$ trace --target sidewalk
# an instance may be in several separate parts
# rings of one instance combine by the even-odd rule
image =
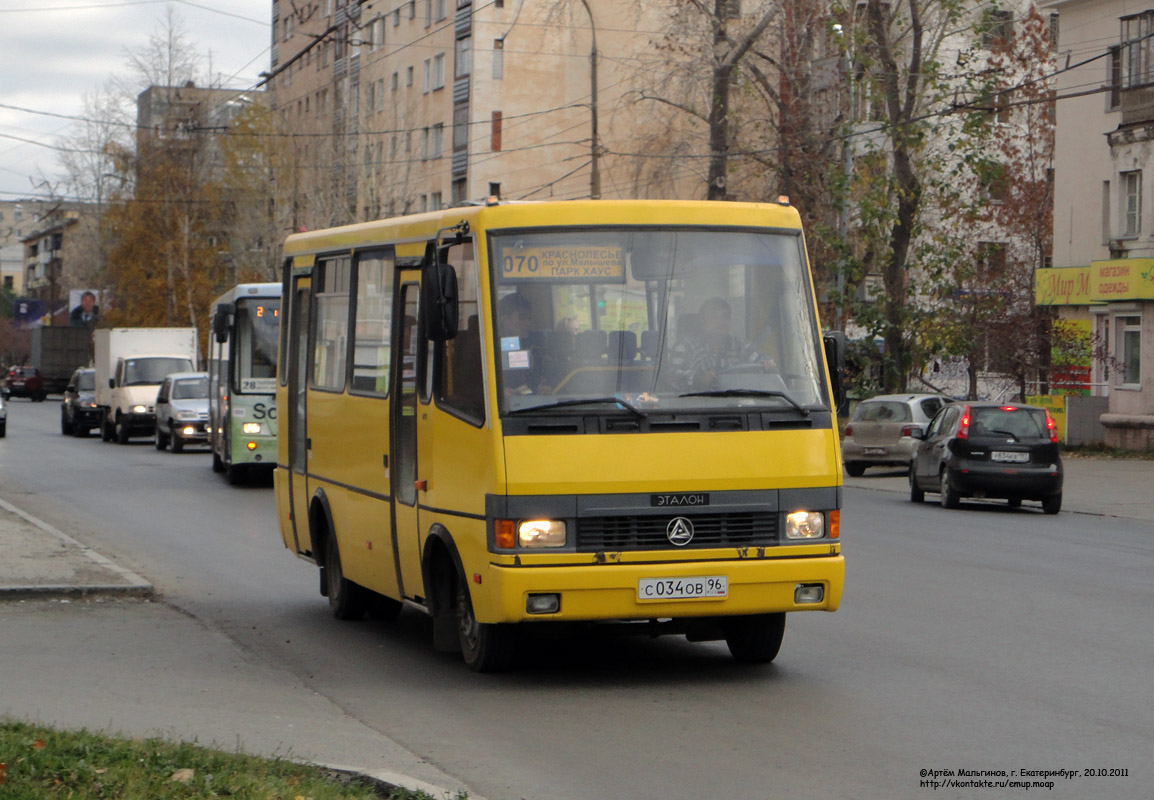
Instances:
[[[0,561],[0,600],[16,596],[49,595],[57,596],[98,594],[151,595],[155,589],[146,579],[119,566],[75,539],[0,499],[0,551],[5,555]],[[1063,513],[1109,516],[1154,523],[1154,501],[1148,493],[1154,490],[1154,461],[1118,459],[1067,458],[1065,462],[1065,473]],[[871,467],[861,478],[846,478],[846,487],[888,492],[904,495],[909,492],[905,471]]]

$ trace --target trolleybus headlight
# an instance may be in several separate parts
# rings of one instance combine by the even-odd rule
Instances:
[[[261,423],[247,422],[242,425],[242,430],[244,434],[249,434],[249,435],[261,433]]]
[[[809,539],[822,538],[825,534],[825,518],[822,512],[796,511],[786,515],[785,535],[787,539]]]
[[[143,405],[134,405],[131,412],[139,414],[146,413],[148,410],[147,406]]]
[[[563,521],[551,520],[526,520],[520,522],[517,527],[517,537],[519,546],[527,548],[549,548],[564,547],[566,543],[566,526]]]

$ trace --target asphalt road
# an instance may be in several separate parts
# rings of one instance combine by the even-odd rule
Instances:
[[[159,453],[144,441],[127,446],[60,437],[56,404],[12,403],[9,435],[0,448],[0,495],[150,579],[164,602],[0,603],[0,671],[6,688],[0,710],[67,724],[207,738],[265,752],[280,750],[360,766],[394,765],[435,784],[485,797],[569,800],[626,797],[824,798],[1028,797],[1026,789],[923,785],[923,770],[1005,771],[1007,780],[1022,780],[1022,770],[1080,770],[1078,778],[1028,777],[1057,783],[1046,797],[1146,798],[1154,794],[1148,754],[1154,751],[1154,710],[1145,685],[1154,657],[1151,624],[1154,524],[1124,519],[978,505],[953,513],[888,492],[847,487],[842,527],[848,578],[841,611],[791,615],[779,660],[764,669],[736,665],[722,644],[690,644],[681,639],[534,641],[512,673],[485,677],[432,650],[429,621],[408,610],[395,622],[338,623],[316,591],[316,570],[283,550],[269,487],[228,487],[203,452]],[[28,670],[13,648],[35,652],[44,668]],[[1128,770],[1128,775],[1088,776],[1089,770]],[[952,776],[964,782],[1003,777]]]

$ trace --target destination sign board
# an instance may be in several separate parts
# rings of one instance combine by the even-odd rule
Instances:
[[[546,246],[524,247],[502,247],[499,255],[502,280],[595,281],[624,281],[625,249],[617,245],[596,245],[559,244]]]

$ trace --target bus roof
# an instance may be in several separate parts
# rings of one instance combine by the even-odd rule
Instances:
[[[235,286],[214,300],[212,306],[214,307],[222,303],[230,303],[245,297],[280,297],[282,292],[282,284],[278,282],[263,282],[261,283],[243,283]]]
[[[287,257],[360,247],[370,247],[376,242],[421,244],[412,252],[423,253],[423,244],[438,231],[466,221],[474,229],[595,225],[599,226],[622,225],[705,226],[801,229],[800,217],[796,209],[784,203],[748,203],[712,201],[654,200],[581,200],[576,201],[508,202],[450,207],[438,211],[352,224],[335,228],[291,234],[285,241],[284,252]]]

